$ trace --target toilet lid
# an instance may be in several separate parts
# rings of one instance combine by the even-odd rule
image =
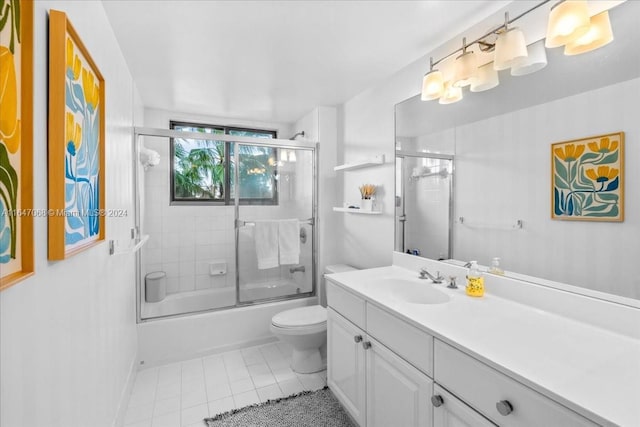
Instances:
[[[273,316],[272,320],[272,324],[279,327],[290,328],[311,326],[327,322],[327,312],[325,308],[319,305],[313,305],[284,311]]]

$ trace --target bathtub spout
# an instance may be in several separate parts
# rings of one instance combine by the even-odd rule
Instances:
[[[305,267],[304,265],[300,265],[295,267],[289,268],[290,273],[292,274],[296,272],[305,272]]]

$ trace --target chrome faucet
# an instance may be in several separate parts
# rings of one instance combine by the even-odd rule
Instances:
[[[300,272],[304,273],[305,271],[305,267],[304,265],[300,265],[298,266],[289,268],[290,273],[292,274],[296,272]]]
[[[428,279],[432,280],[433,283],[437,283],[437,284],[441,283],[444,279],[444,277],[440,275],[440,272],[438,271],[436,276],[434,276],[425,268],[421,268],[420,273],[420,279]]]

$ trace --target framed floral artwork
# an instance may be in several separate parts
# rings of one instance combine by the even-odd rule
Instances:
[[[624,221],[624,132],[618,132],[570,141],[554,143],[551,147],[551,166],[552,205],[551,214],[553,219],[567,220],[610,221]]]
[[[9,0],[1,2],[0,13],[0,289],[4,289],[32,275],[34,270],[33,229],[33,43],[33,0]]]
[[[76,31],[62,11],[50,10],[49,19],[49,120],[48,175],[49,179],[48,256],[49,260],[62,260],[105,240],[105,223],[103,214],[105,207],[105,83],[102,75]]]

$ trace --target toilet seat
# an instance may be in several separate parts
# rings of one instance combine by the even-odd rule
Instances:
[[[313,329],[326,328],[327,316],[326,308],[319,305],[314,305],[287,310],[274,315],[272,319],[272,325],[277,328],[284,329]]]

